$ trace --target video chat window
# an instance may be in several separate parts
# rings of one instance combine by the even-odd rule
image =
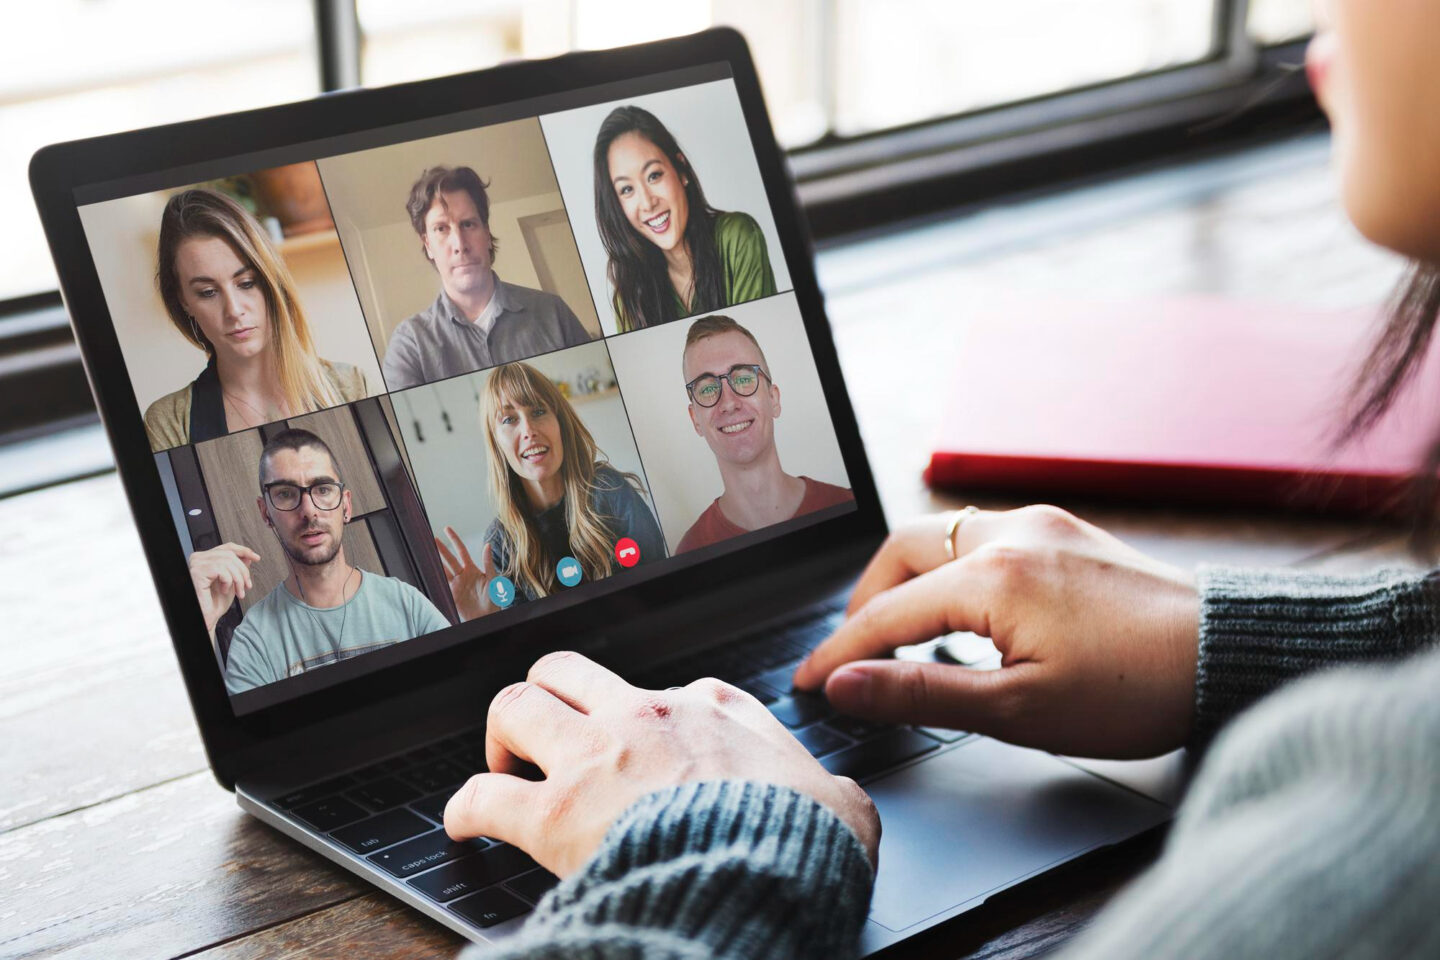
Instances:
[[[846,473],[734,88],[713,82],[93,204],[80,211],[222,676],[241,713],[317,687],[283,683],[362,656],[373,670],[406,658],[407,643],[461,622],[495,623],[687,554],[702,556],[736,537],[853,502]],[[325,672],[325,685],[355,672]]]

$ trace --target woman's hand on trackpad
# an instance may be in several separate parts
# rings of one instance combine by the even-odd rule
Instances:
[[[794,681],[801,690],[822,688],[837,710],[860,717],[974,731],[1059,753],[1126,758],[1155,755],[1183,745],[1192,723],[1199,617],[1199,597],[1188,573],[1151,559],[1094,526],[1054,507],[1030,507],[1014,511],[973,513],[954,531],[955,560],[944,549],[951,514],[925,518],[894,532],[872,560],[855,589],[844,624],[798,668]],[[999,670],[979,671],[953,665],[880,659],[901,646],[923,642],[956,631],[970,631],[991,638],[1004,659]]]

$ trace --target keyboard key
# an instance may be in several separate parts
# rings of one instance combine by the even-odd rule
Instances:
[[[779,666],[759,674],[751,679],[760,682],[782,694],[791,692],[793,688],[793,675],[800,661],[788,660]]]
[[[446,902],[535,869],[535,862],[521,850],[509,845],[500,845],[445,865],[408,880],[409,884],[439,902]]]
[[[897,728],[868,741],[830,755],[821,760],[821,764],[831,773],[838,776],[846,776],[859,780],[887,769],[909,759],[937,749],[939,743],[908,728]]]
[[[416,790],[391,776],[356,788],[347,792],[346,796],[377,812],[393,808],[416,798],[421,794]]]
[[[888,725],[853,717],[837,715],[826,721],[827,726],[844,735],[853,739],[863,741],[892,728]]]
[[[541,868],[505,881],[508,887],[533,903],[537,903],[545,894],[559,884],[559,878],[545,869]]]
[[[388,758],[356,771],[353,771],[352,776],[358,781],[362,782],[377,779],[405,768],[409,764],[401,758]]]
[[[433,825],[423,818],[408,810],[402,809],[390,811],[333,832],[331,836],[357,853],[364,853],[392,845],[433,829]]]
[[[401,774],[404,779],[424,792],[438,791],[446,787],[457,786],[468,778],[466,771],[448,760],[439,759],[422,763]]]
[[[529,912],[530,906],[511,893],[499,887],[495,887],[451,904],[450,909],[458,915],[479,927],[489,927]]]
[[[367,858],[373,863],[397,877],[405,878],[436,866],[468,856],[490,846],[486,841],[477,839],[457,843],[449,839],[442,828],[403,843],[384,851],[372,854]]]
[[[450,798],[454,794],[455,790],[443,790],[410,803],[410,808],[439,823],[443,823],[443,817],[444,809]]]
[[[827,700],[819,694],[796,692],[780,699],[768,705],[768,709],[787,726],[793,729],[805,726],[832,716],[833,712]]]
[[[483,746],[468,746],[453,753],[449,759],[469,774],[483,772],[487,770],[484,750]]]
[[[818,758],[850,745],[853,741],[829,729],[824,724],[816,724],[809,727],[795,731],[795,736],[813,756]]]
[[[295,808],[290,812],[322,832],[328,832],[368,816],[368,812],[353,802],[342,797],[336,796]]]
[[[734,685],[755,697],[763,704],[767,705],[778,699],[779,695],[769,687],[754,681],[739,681]]]
[[[973,736],[971,732],[931,727],[915,727],[919,732],[939,740],[943,743],[952,743]]]
[[[285,809],[291,809],[297,806],[327,797],[355,784],[356,780],[347,774],[335,778],[310,785],[291,792],[273,801],[275,805]]]

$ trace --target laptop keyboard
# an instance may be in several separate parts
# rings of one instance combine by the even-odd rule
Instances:
[[[441,739],[348,773],[297,789],[273,801],[274,805],[476,927],[489,927],[525,914],[559,881],[520,849],[487,837],[459,843],[450,840],[442,828],[444,805],[471,772],[485,770],[483,728]],[[960,731],[890,726],[836,714],[822,695],[792,691],[790,680],[796,665],[837,626],[841,613],[836,608],[711,652],[666,663],[629,679],[638,686],[659,690],[709,675],[730,682],[757,697],[831,773],[863,780],[971,735]]]

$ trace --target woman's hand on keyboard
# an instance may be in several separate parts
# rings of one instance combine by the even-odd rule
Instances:
[[[1035,506],[1008,512],[981,511],[966,519],[955,533],[955,560],[944,549],[949,514],[926,518],[894,532],[872,560],[855,589],[844,624],[801,665],[794,678],[798,688],[823,689],[836,710],[866,718],[968,730],[1061,753],[1129,758],[1159,754],[1184,744],[1192,722],[1199,625],[1199,597],[1189,574],[1143,555],[1102,530],[1054,507]],[[990,638],[1003,656],[1000,669],[984,671],[948,664],[872,659],[956,631],[970,631]]]
[[[827,806],[853,830],[875,862],[880,830],[875,807],[853,779],[832,776],[756,698],[730,685],[710,678],[665,691],[642,690],[577,653],[555,653],[537,660],[525,681],[505,688],[493,699],[487,719],[486,758],[489,772],[473,776],[445,807],[445,829],[454,840],[490,835],[520,847],[557,875],[565,876],[587,861],[615,820],[641,796],[684,782],[707,780],[750,780],[790,787]],[[540,767],[544,780],[521,777],[529,764]]]

